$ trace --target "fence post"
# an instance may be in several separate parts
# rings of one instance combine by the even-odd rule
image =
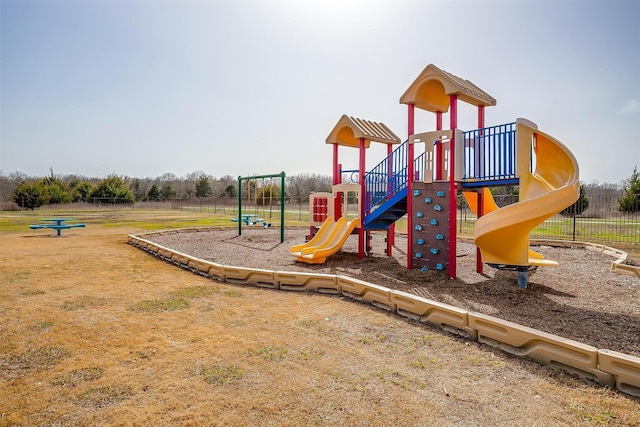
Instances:
[[[576,211],[578,207],[574,204],[573,207],[573,239],[572,239],[575,243],[576,239]]]

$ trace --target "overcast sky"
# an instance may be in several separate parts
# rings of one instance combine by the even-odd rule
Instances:
[[[0,1],[1,84],[0,101],[0,169],[5,175],[17,171],[30,175],[71,174],[100,177],[113,173],[130,177],[156,177],[168,172],[180,176],[200,170],[215,177],[280,173],[331,173],[332,149],[324,141],[342,114],[385,123],[403,140],[407,138],[407,108],[398,99],[428,63],[469,80],[497,99],[497,106],[486,109],[486,126],[507,123],[524,116],[569,147],[579,161],[581,180],[617,183],[630,176],[635,165],[640,166],[640,2],[636,1],[361,1],[105,1]],[[476,129],[476,109],[460,102],[459,128]],[[417,133],[435,129],[434,114],[421,112],[415,121]],[[357,167],[356,150],[341,149],[340,156],[346,169]],[[367,153],[369,166],[382,159],[382,146]]]

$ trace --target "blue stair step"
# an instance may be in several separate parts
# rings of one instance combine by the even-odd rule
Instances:
[[[407,211],[406,189],[398,193],[375,209],[369,214],[365,216],[364,225],[366,230],[388,230],[391,224],[392,224],[405,215]]]

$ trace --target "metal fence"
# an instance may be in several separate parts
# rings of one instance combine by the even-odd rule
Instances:
[[[566,214],[558,214],[550,218],[534,229],[531,233],[531,238],[542,238],[579,241],[622,243],[640,243],[640,211],[625,214],[618,211],[618,201],[621,196],[611,195],[587,195],[588,207],[579,215],[572,209]],[[477,218],[468,207],[464,198],[460,198],[458,202],[458,233],[472,234],[474,225]],[[517,202],[518,196],[494,196],[496,204],[500,207]]]
[[[573,212],[563,215],[558,214],[543,223],[532,231],[530,237],[581,241],[621,243],[640,243],[640,209],[633,213],[624,214],[618,211],[619,195],[587,195],[588,207],[579,215]],[[177,199],[153,202],[137,202],[133,204],[119,204],[112,200],[100,200],[93,203],[74,203],[70,205],[58,206],[47,205],[38,209],[44,211],[48,210],[63,209],[80,212],[90,210],[99,211],[122,210],[177,210],[186,212],[220,214],[232,217],[237,215],[238,205],[237,198],[226,198],[210,197],[205,198]],[[257,215],[269,222],[277,222],[280,218],[279,200],[274,198],[270,204],[267,198],[264,204],[259,202],[243,203],[243,213]],[[301,221],[305,222],[309,220],[309,207],[308,198],[287,198],[285,205],[285,221]],[[458,223],[458,233],[471,235],[477,218],[468,207],[464,198],[460,197],[458,201]],[[518,195],[504,196],[495,195],[494,198],[498,206],[502,207],[517,202]],[[401,223],[398,229],[403,228]]]

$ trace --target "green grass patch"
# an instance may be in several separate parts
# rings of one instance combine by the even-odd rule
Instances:
[[[325,355],[325,351],[316,347],[305,347],[299,351],[299,358],[303,360],[317,360],[321,358]]]
[[[141,301],[129,307],[129,311],[140,312],[162,312],[179,310],[188,308],[189,304],[187,300],[183,298],[169,297],[171,298],[148,300]]]
[[[412,367],[423,370],[437,370],[441,368],[441,363],[436,357],[427,358],[420,356],[416,361],[409,363]]]
[[[237,365],[224,365],[222,366],[216,366],[209,368],[204,368],[202,367],[197,370],[199,374],[204,380],[206,382],[212,385],[219,386],[226,384],[233,380],[240,378],[244,375],[244,371]]]
[[[614,418],[610,409],[608,408],[588,408],[582,405],[574,403],[569,403],[569,408],[577,414],[581,420],[587,421],[590,425],[608,425]]]
[[[288,350],[282,347],[263,347],[257,350],[249,350],[247,353],[248,356],[253,357],[259,357],[265,360],[272,361],[281,361],[287,358]]]

